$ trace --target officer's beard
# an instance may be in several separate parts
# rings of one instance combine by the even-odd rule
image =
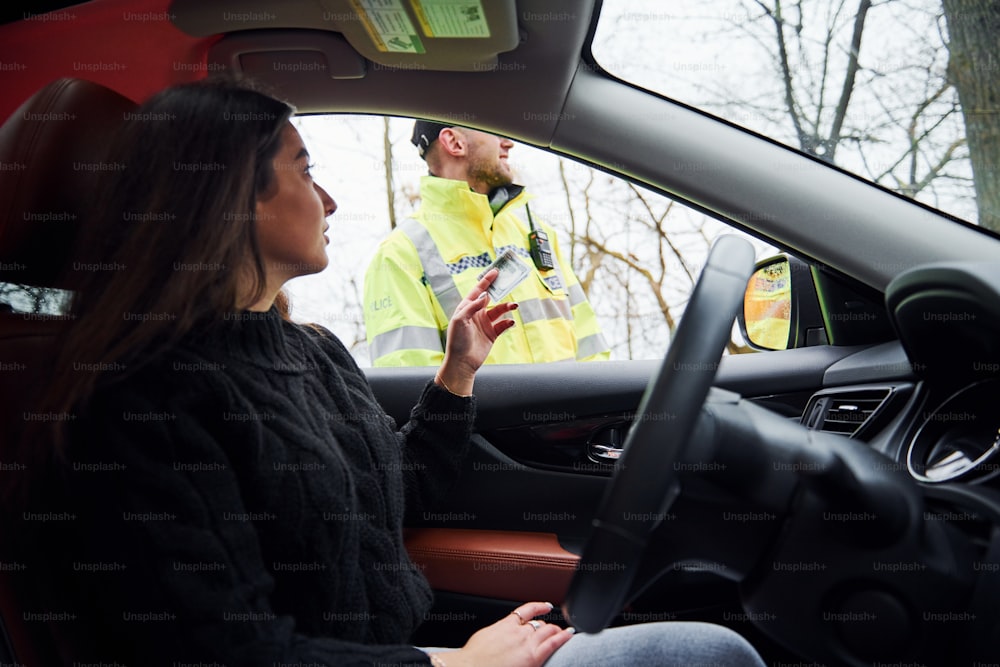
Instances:
[[[470,162],[469,169],[469,181],[484,184],[487,191],[492,191],[494,188],[511,185],[513,180],[509,170],[504,170],[498,158],[491,160],[476,158]]]

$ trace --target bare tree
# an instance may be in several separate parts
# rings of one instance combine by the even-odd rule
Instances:
[[[955,62],[949,70],[949,44],[944,32],[940,0],[834,0],[806,2],[799,0],[718,0],[708,5],[692,0],[678,0],[670,5],[671,21],[665,24],[634,19],[625,9],[616,18],[615,30],[599,31],[593,49],[599,63],[603,54],[630,65],[620,75],[793,146],[814,157],[862,175],[890,189],[974,220],[976,193],[968,156],[977,149],[965,141],[962,117],[963,107],[977,108],[961,100],[954,83]],[[963,13],[963,27],[975,26],[978,48],[971,60],[981,89],[998,85],[997,0],[948,0],[979,6],[980,14]],[[982,149],[984,170],[995,176],[996,143]],[[996,119],[995,92],[984,116]],[[996,137],[985,123],[984,137]],[[646,2],[651,12],[660,5]],[[645,28],[656,24],[656,33]]]
[[[961,104],[972,167],[980,225],[1000,232],[1000,169],[996,163],[1000,152],[1000,0],[943,0],[942,4],[947,25],[949,54],[948,79],[956,87]]]
[[[779,69],[783,88],[785,109],[795,129],[801,150],[833,163],[836,150],[841,141],[847,111],[854,88],[859,65],[859,54],[866,15],[871,6],[870,0],[860,0],[853,24],[853,28],[847,55],[848,61],[840,87],[839,98],[834,108],[833,119],[827,131],[822,127],[827,88],[827,69],[834,44],[835,26],[830,27],[822,44],[822,60],[824,64],[819,91],[814,91],[812,109],[807,109],[800,100],[801,95],[789,53],[790,46],[785,34],[790,22],[786,17],[781,0],[775,0],[771,6],[761,0],[752,0],[774,27],[777,52],[777,65]],[[795,14],[791,28],[794,35],[801,35],[803,19],[800,5],[796,3],[793,7]],[[814,114],[809,117],[809,110]]]
[[[840,164],[838,150],[850,147],[872,180],[913,198],[941,179],[961,180],[947,170],[953,162],[967,157],[964,139],[953,117],[959,110],[958,100],[941,65],[948,57],[941,40],[918,52],[924,62],[864,58],[863,47],[873,4],[870,0],[858,0],[851,10],[845,2],[834,3],[829,13],[808,12],[801,2],[787,7],[779,0],[746,0],[747,11],[756,19],[746,25],[751,31],[762,18],[771,28],[775,65],[781,82],[783,110],[794,131],[798,148],[827,162]],[[855,115],[851,105],[859,88],[864,90],[866,100]],[[908,93],[901,102],[897,81],[907,79]],[[880,158],[872,161],[868,156],[877,145]],[[923,12],[926,21],[934,19],[930,11]],[[891,4],[889,0],[878,7]]]
[[[716,236],[728,228],[669,199],[618,178],[560,159],[553,188],[541,199],[551,202],[563,200],[567,212],[556,219],[565,221],[560,232],[571,243],[574,269],[597,312],[616,357],[648,358],[662,355],[697,280],[698,269]],[[738,337],[727,346],[730,353],[750,351]]]
[[[394,185],[393,152],[393,143],[390,134],[390,126],[389,117],[383,117],[383,151],[385,166],[385,189],[387,200],[387,206],[390,229],[395,229],[397,224],[396,217],[395,197],[396,189]]]

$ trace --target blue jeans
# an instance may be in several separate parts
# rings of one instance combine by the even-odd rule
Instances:
[[[577,634],[553,654],[543,667],[765,667],[765,663],[749,643],[742,636],[723,626],[697,622],[656,622],[612,628],[593,635]],[[425,648],[429,652],[447,651],[455,649]]]
[[[722,626],[695,622],[657,622],[632,625],[608,629],[595,635],[577,634],[545,663],[546,667],[765,667],[765,663],[749,643],[737,633]]]

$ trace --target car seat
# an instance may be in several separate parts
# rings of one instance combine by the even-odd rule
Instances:
[[[93,196],[102,173],[110,167],[102,158],[135,103],[105,87],[85,80],[63,78],[49,84],[26,101],[0,127],[0,282],[32,288],[73,289],[73,248],[78,231],[94,213]],[[51,358],[54,339],[66,320],[57,314],[19,312],[9,305],[0,308],[0,464],[0,484],[8,485],[28,469],[14,449],[20,430],[32,413],[32,399],[44,385],[46,362]],[[59,651],[45,622],[29,614],[41,611],[19,596],[19,577],[30,565],[9,560],[9,543],[16,535],[0,535],[0,663],[43,667],[60,663]]]

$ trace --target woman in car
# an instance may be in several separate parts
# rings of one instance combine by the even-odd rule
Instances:
[[[35,539],[33,571],[50,609],[66,612],[57,628],[78,663],[146,665],[428,665],[466,666],[763,664],[751,647],[735,633],[711,624],[668,623],[634,626],[587,637],[536,619],[552,608],[544,602],[528,602],[472,636],[463,648],[447,652],[414,648],[408,639],[432,604],[430,586],[405,553],[401,526],[448,491],[469,444],[475,409],[473,379],[497,336],[513,323],[501,316],[515,305],[486,306],[490,273],[460,302],[448,329],[446,358],[398,433],[343,344],[323,328],[296,325],[281,316],[281,287],[288,280],[326,267],[327,223],[337,204],[310,176],[309,154],[291,123],[290,106],[234,81],[177,86],[155,95],[128,120],[108,180],[101,225],[89,231],[93,260],[73,303],[74,322],[60,348],[48,403],[50,414],[74,415],[59,424],[55,449],[44,452],[48,471],[33,487],[31,510],[23,515]]]

